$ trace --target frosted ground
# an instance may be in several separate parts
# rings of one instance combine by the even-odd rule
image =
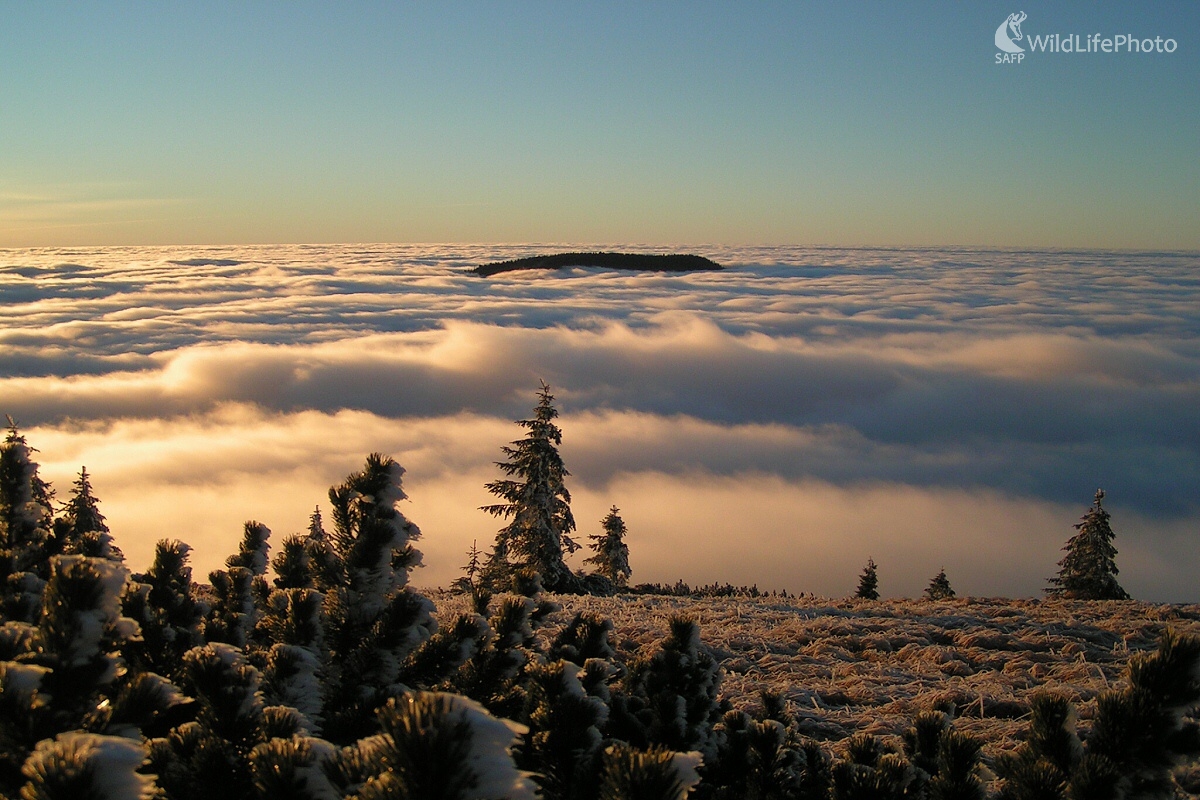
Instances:
[[[754,708],[763,689],[782,695],[807,735],[834,743],[860,731],[889,738],[902,734],[917,712],[931,708],[955,709],[958,727],[984,737],[990,755],[1016,745],[1028,725],[1028,698],[1041,689],[1064,694],[1077,704],[1082,729],[1088,728],[1098,694],[1121,685],[1130,654],[1154,648],[1164,628],[1200,635],[1200,606],[1052,600],[963,599],[937,602],[910,600],[873,602],[819,598],[689,598],[625,595],[612,598],[553,596],[562,606],[545,630],[550,634],[578,611],[590,611],[615,621],[614,641],[623,660],[650,650],[667,634],[667,620],[674,614],[689,615],[700,624],[702,641],[712,648],[724,671],[721,694],[737,708]],[[467,610],[465,596],[433,593],[442,620]]]
[[[846,596],[868,556],[877,560],[884,596],[916,596],[942,566],[961,594],[1037,596],[1097,487],[1107,490],[1123,584],[1138,599],[1197,602],[1200,548],[1200,258],[1197,254],[943,249],[743,248],[680,246],[728,265],[726,272],[671,276],[575,271],[479,279],[464,272],[473,264],[557,250],[626,245],[529,246],[384,245],[0,250],[0,413],[13,414],[36,448],[44,475],[61,488],[86,464],[113,530],[135,569],[147,565],[154,540],[171,535],[194,544],[196,572],[203,576],[234,549],[245,519],[259,519],[280,536],[304,529],[310,509],[370,451],[387,451],[407,468],[405,513],[423,529],[424,585],[448,585],[472,541],[491,542],[496,522],[480,511],[501,445],[519,435],[512,421],[527,415],[540,377],[556,388],[575,514],[585,538],[614,503],[628,524],[635,581],[758,584],[761,588]]]

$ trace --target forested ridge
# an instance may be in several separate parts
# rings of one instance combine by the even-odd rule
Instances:
[[[532,269],[547,270],[575,267],[596,267],[608,269],[662,272],[686,272],[724,269],[721,265],[705,257],[692,254],[641,254],[599,251],[595,252],[576,252],[539,255],[485,264],[476,267],[471,271],[480,276],[485,277],[507,272]]]

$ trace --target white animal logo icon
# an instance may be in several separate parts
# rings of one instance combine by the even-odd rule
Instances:
[[[1022,40],[1022,34],[1020,28],[1021,23],[1027,19],[1027,15],[1023,12],[1010,14],[1002,24],[995,31],[995,45],[1001,50],[1008,53],[1023,53],[1024,49],[1013,42]],[[1009,28],[1014,35],[1010,37]]]

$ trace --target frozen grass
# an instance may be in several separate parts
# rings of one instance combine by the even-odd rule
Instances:
[[[669,616],[687,614],[700,623],[702,640],[712,648],[725,671],[721,695],[736,707],[755,708],[764,689],[783,695],[806,735],[833,743],[860,731],[888,737],[900,734],[919,710],[954,707],[960,729],[983,737],[991,754],[1013,747],[1026,729],[1030,696],[1039,690],[1059,691],[1077,703],[1082,728],[1087,729],[1099,693],[1120,685],[1130,654],[1155,647],[1160,633],[1168,627],[1200,636],[1200,606],[1054,600],[969,598],[946,601],[901,600],[863,601],[810,598],[690,598],[624,595],[613,598],[552,596],[562,607],[541,634],[552,637],[577,611],[590,611],[615,621],[614,643],[623,661],[650,650],[666,635]],[[465,596],[431,592],[443,620],[468,609]]]

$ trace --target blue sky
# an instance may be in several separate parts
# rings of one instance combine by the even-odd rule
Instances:
[[[1153,4],[910,4],[500,3],[422,4],[367,3],[7,4],[0,39],[0,246],[371,241],[907,244],[1200,249],[1200,6],[1193,2]],[[1019,65],[996,65],[993,31],[1015,9],[1028,13],[1023,32],[1158,35],[1179,42],[1173,54],[1031,54]]]

